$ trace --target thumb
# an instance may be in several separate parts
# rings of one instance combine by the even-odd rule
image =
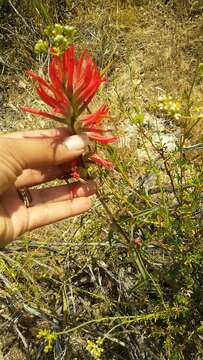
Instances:
[[[55,138],[24,138],[20,139],[0,137],[0,194],[4,192],[13,184],[25,168],[36,168],[48,165],[55,165],[67,162],[81,155],[88,143],[88,139],[86,135],[74,135],[63,139]]]

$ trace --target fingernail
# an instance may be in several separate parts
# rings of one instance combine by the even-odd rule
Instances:
[[[77,151],[82,150],[88,145],[89,141],[88,136],[84,134],[82,135],[73,135],[69,137],[64,140],[64,145],[71,151]]]

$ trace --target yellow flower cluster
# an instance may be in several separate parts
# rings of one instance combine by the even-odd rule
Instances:
[[[181,115],[180,110],[181,112],[181,105],[180,101],[176,100],[173,100],[171,96],[169,96],[163,95],[158,98],[158,109],[162,111],[167,114],[167,115],[176,119],[180,119]]]
[[[44,352],[47,353],[51,350],[53,346],[53,342],[57,339],[57,333],[48,329],[40,329],[36,337],[38,338],[36,339],[43,339],[45,343],[46,344],[44,348]]]
[[[94,342],[90,340],[87,341],[87,345],[86,349],[97,359],[99,359],[101,356],[104,350],[102,346],[103,342],[103,340],[100,336],[96,341],[97,342]]]
[[[34,49],[37,54],[46,53],[48,52],[49,47],[52,47],[54,54],[60,55],[61,54],[67,49],[69,45],[73,42],[76,31],[76,29],[72,26],[68,26],[66,25],[64,26],[58,23],[55,23],[57,24],[47,26],[44,31],[44,34],[48,37],[49,41],[40,39],[36,44]]]

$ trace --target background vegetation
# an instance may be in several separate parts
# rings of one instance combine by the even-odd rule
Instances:
[[[22,114],[18,109],[19,104],[40,104],[32,85],[23,73],[29,67],[46,74],[48,58],[35,55],[33,51],[36,41],[43,37],[43,29],[47,24],[56,22],[75,26],[77,30],[76,42],[78,51],[85,46],[92,52],[96,63],[101,68],[111,64],[108,74],[108,82],[98,95],[97,102],[109,104],[115,127],[120,135],[119,143],[106,148],[106,155],[116,164],[116,171],[109,174],[105,171],[95,172],[100,189],[100,196],[95,198],[92,210],[85,215],[35,231],[20,238],[0,253],[0,309],[1,355],[4,360],[42,359],[89,359],[100,358],[104,360],[164,359],[175,360],[203,358],[201,344],[203,329],[201,321],[202,299],[202,127],[203,110],[202,101],[203,82],[199,66],[203,61],[203,31],[202,2],[189,0],[141,1],[79,1],[0,0],[0,110],[1,116],[0,129],[2,133],[19,129],[51,126],[50,122]]]

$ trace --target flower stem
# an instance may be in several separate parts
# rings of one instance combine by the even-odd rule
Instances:
[[[96,194],[96,195],[111,221],[115,227],[115,228],[121,235],[125,240],[125,245],[129,245],[132,249],[132,245],[133,245],[128,235],[123,229],[117,221],[113,215],[111,211],[99,192],[98,190]],[[136,265],[138,270],[142,276],[143,278],[143,280],[145,280],[150,277],[149,276],[148,272],[144,265],[143,260],[140,253],[137,248],[133,246],[133,250],[132,253],[135,259]]]

